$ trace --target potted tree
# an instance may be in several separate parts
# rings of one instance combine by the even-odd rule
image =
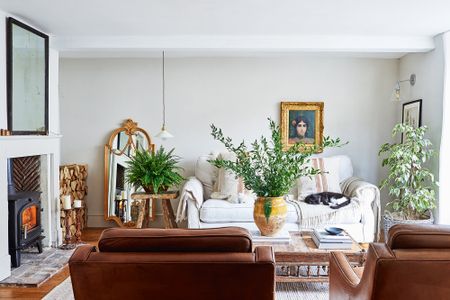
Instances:
[[[433,223],[432,209],[435,208],[435,193],[434,189],[437,184],[431,171],[423,166],[435,153],[432,147],[432,143],[424,137],[427,129],[426,126],[415,128],[409,125],[401,123],[394,126],[391,136],[403,135],[403,143],[385,143],[380,147],[379,156],[384,156],[382,163],[382,167],[388,167],[388,175],[381,183],[380,188],[387,188],[392,199],[386,206],[390,210],[385,212],[384,220],[385,238],[390,227],[399,223]]]
[[[161,191],[167,191],[168,187],[180,185],[184,178],[178,172],[182,169],[177,165],[179,162],[179,157],[173,154],[174,148],[167,152],[162,146],[156,152],[150,151],[136,151],[135,155],[127,162],[126,181],[137,188],[141,187],[148,193],[156,194]]]
[[[311,176],[320,173],[319,169],[314,168],[307,164],[312,154],[327,147],[340,145],[340,138],[333,140],[328,137],[324,138],[322,145],[316,145],[307,149],[301,141],[284,152],[281,136],[280,128],[273,120],[269,119],[269,124],[271,131],[271,141],[269,142],[266,137],[262,137],[250,144],[250,149],[242,142],[237,147],[233,145],[231,138],[225,137],[221,129],[211,125],[212,136],[223,144],[227,150],[237,155],[235,161],[226,160],[218,158],[210,161],[214,166],[232,171],[237,176],[241,177],[246,188],[253,191],[257,197],[254,208],[254,220],[262,235],[270,236],[276,234],[284,225],[287,212],[287,206],[283,197],[289,192],[296,179],[302,176]]]

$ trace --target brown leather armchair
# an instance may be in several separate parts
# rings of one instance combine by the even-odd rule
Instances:
[[[99,253],[94,246],[83,245],[77,248],[69,261],[70,272],[75,299],[153,299],[182,300],[244,299],[275,300],[275,265],[272,247],[256,247],[252,253],[252,241],[249,232],[242,228],[228,227],[213,229],[127,229],[114,228],[103,231],[98,244]]]
[[[350,266],[344,254],[332,251],[330,259],[330,299],[393,299],[397,300],[408,299],[450,299],[450,226],[434,225],[395,225],[389,231],[387,244],[379,243],[370,244],[364,270],[355,269]]]

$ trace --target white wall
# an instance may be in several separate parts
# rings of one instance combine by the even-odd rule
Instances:
[[[325,153],[348,153],[354,161],[355,174],[375,183],[379,182],[381,174],[377,154],[379,145],[390,138],[390,131],[397,118],[396,104],[388,100],[398,74],[398,60],[382,59],[330,57],[323,55],[306,55],[298,57],[257,58],[166,58],[166,77],[167,123],[169,130],[176,138],[163,143],[167,147],[175,147],[178,155],[182,156],[186,175],[192,175],[195,160],[199,156],[222,147],[211,138],[209,126],[213,122],[237,141],[244,139],[250,140],[269,132],[266,118],[270,117],[279,120],[279,101],[325,101],[325,134],[340,137],[351,142],[348,146]],[[161,128],[161,61],[157,59],[86,59],[61,59],[60,66],[61,129],[63,134],[62,151],[62,163],[87,163],[89,167],[88,187],[89,226],[103,226],[103,148],[111,131],[120,125],[122,120],[131,117],[154,136]],[[157,146],[162,142],[155,140]]]
[[[435,38],[435,50],[426,53],[414,54],[409,54],[401,58],[399,69],[400,79],[409,78],[410,74],[414,73],[417,77],[416,84],[412,87],[408,84],[402,84],[402,93],[408,101],[422,99],[422,124],[427,125],[429,129],[427,135],[433,144],[434,149],[439,153],[441,139],[442,125],[443,92],[444,88],[444,56],[442,34]],[[437,154],[430,162],[430,169],[435,175],[437,180],[439,180],[439,157]],[[401,122],[401,106],[400,104],[398,116],[399,116],[398,122]],[[437,219],[439,214],[436,214]]]

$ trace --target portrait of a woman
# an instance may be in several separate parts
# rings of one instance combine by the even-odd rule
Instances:
[[[310,113],[314,118],[314,112],[302,111],[301,113],[297,111],[293,111],[291,112],[297,116],[291,119],[290,126],[292,127],[290,128],[289,141],[288,139],[289,144],[294,144],[300,142],[307,144],[312,144],[315,142],[314,137],[314,130],[312,125],[311,127],[311,119],[306,116]]]
[[[305,151],[308,149],[314,149],[315,153],[321,152],[321,148],[319,147],[322,143],[323,135],[323,112],[324,102],[281,102],[280,109],[280,128],[283,145],[284,150],[290,149],[294,144],[301,143],[300,147],[296,147],[300,152]]]

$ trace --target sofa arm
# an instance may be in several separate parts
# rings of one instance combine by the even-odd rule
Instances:
[[[256,262],[263,263],[273,263],[275,266],[275,259],[273,249],[271,246],[257,246],[259,247],[255,247],[255,258]]]
[[[381,214],[380,199],[380,192],[378,187],[359,178],[355,177],[351,177],[341,183],[342,193],[357,201],[361,207],[362,213],[361,223],[363,224],[363,228],[364,242],[371,242],[379,240],[380,228],[380,218]]]
[[[176,217],[176,221],[180,222],[186,219],[189,213],[189,209],[193,207],[198,211],[203,203],[204,200],[203,195],[203,186],[201,182],[195,177],[190,177],[186,182],[183,187],[181,191],[180,198],[178,205]]]
[[[369,247],[363,272],[361,277],[356,274],[350,265],[345,255],[341,252],[331,252],[330,256],[329,291],[329,299],[337,300],[360,299],[373,299],[373,286],[376,279],[377,264],[382,261],[395,259],[395,257],[391,250],[383,243],[371,243]]]
[[[72,255],[69,260],[69,265],[74,263],[83,262],[87,260],[92,252],[96,252],[96,248],[95,246],[87,245],[82,245],[78,247],[77,247]]]

